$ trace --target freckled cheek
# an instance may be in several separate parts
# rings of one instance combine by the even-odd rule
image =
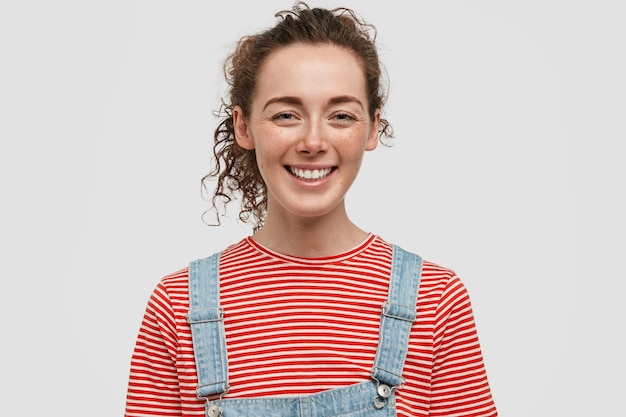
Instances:
[[[260,173],[261,173],[261,176],[265,178],[267,174],[271,171],[271,168],[276,166],[279,162],[278,156],[265,153],[261,150],[257,149],[256,163]]]
[[[268,165],[265,161],[261,161],[257,160],[257,165],[260,172],[263,177],[265,177],[268,170]]]
[[[364,153],[365,151],[363,146],[360,146],[360,142],[358,145],[351,146],[348,150],[347,148],[345,153],[344,153],[348,159],[355,162],[359,162],[363,159]]]

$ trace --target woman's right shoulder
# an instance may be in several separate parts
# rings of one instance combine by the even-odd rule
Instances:
[[[188,280],[188,276],[189,268],[190,267],[186,266],[180,269],[161,278],[159,284],[166,288],[175,288],[183,286],[187,288]]]
[[[189,270],[189,266],[191,263],[201,261],[207,259],[212,256],[218,254],[222,254],[226,252],[230,251],[232,246],[230,246],[223,251],[214,254],[207,257],[197,259],[193,259],[185,266],[181,268],[176,271],[166,275],[161,278],[158,284],[161,287],[168,289],[173,289],[188,288]]]
[[[180,313],[184,313],[188,307],[189,293],[188,274],[189,268],[187,266],[177,271],[164,276],[158,281],[152,293],[150,303],[155,304],[172,311]]]
[[[245,238],[240,241],[228,246],[223,250],[212,254],[203,258],[192,260],[185,266],[177,270],[162,277],[158,283],[155,291],[156,293],[161,292],[169,298],[173,300],[179,299],[186,304],[188,303],[189,285],[189,266],[192,262],[210,258],[215,255],[220,255],[220,257],[237,255],[241,251],[248,246]]]

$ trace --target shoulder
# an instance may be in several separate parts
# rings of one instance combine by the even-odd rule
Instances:
[[[189,277],[190,265],[203,262],[214,256],[220,256],[221,259],[235,256],[246,246],[244,240],[229,246],[223,250],[198,259],[191,259],[187,265],[177,270],[162,277],[158,283],[154,291],[153,298],[160,299],[169,303],[176,309],[178,308],[187,309],[189,301]]]
[[[454,282],[461,281],[454,270],[428,260],[423,260],[422,269],[422,287],[435,288],[439,288],[442,290]]]
[[[218,254],[222,258],[232,256],[243,250],[241,248],[246,246],[244,240],[240,241],[240,242],[230,245],[223,250],[198,259],[191,259],[187,265],[177,270],[162,277],[158,284],[158,287],[170,293],[182,292],[186,293],[188,292],[189,270],[189,266],[193,263],[205,261]]]
[[[163,277],[159,282],[158,287],[161,288],[169,293],[174,293],[182,291],[187,291],[188,285],[189,267],[187,266],[175,272],[169,274]]]
[[[176,313],[175,311],[188,305],[188,266],[173,273],[168,274],[160,279],[153,290],[148,303],[148,311],[152,311],[156,315],[162,317],[169,317]]]
[[[410,256],[416,257],[421,263],[421,268],[420,287],[421,291],[425,289],[430,289],[437,288],[442,289],[454,281],[460,281],[456,273],[453,269],[443,266],[439,264],[423,258],[420,254],[397,245],[389,245],[397,251],[402,251],[405,257]]]
[[[468,298],[466,289],[462,281],[454,270],[450,268],[424,258],[417,253],[400,247],[396,245],[392,245],[413,256],[417,256],[421,263],[421,271],[418,300],[418,307],[429,310],[438,310],[445,307],[452,302],[458,302]]]

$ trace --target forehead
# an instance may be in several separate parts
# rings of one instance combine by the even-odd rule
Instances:
[[[291,95],[321,93],[341,95],[346,94],[367,97],[365,75],[359,57],[351,50],[334,45],[325,44],[321,45],[312,45],[300,43],[295,43],[272,52],[265,60],[258,71],[256,82],[256,94],[287,94]]]

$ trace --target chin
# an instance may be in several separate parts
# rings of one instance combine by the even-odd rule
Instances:
[[[295,208],[290,212],[298,217],[314,219],[317,218],[322,218],[330,215],[339,207],[339,203],[334,205],[326,206],[319,206],[315,207],[309,206],[305,207]]]

